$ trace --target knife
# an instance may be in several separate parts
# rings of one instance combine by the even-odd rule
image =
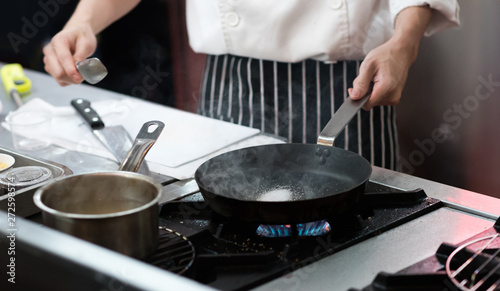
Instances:
[[[132,146],[133,141],[127,130],[122,125],[114,126],[106,126],[96,111],[91,107],[91,103],[87,100],[80,98],[71,101],[71,104],[82,117],[89,126],[95,136],[113,155],[117,159],[119,163],[122,163],[125,159]],[[145,174],[149,174],[149,170],[144,160],[138,172]]]

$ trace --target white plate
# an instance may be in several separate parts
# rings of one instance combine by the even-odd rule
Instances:
[[[0,154],[0,172],[4,171],[10,168],[14,165],[15,161],[15,158],[10,155],[6,154]]]

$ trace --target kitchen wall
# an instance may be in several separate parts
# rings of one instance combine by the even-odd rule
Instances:
[[[191,112],[196,112],[198,107],[200,85],[202,80],[203,71],[206,61],[206,55],[196,53],[190,48],[187,32],[185,9],[185,0],[177,0],[175,1],[166,1],[169,29],[171,58],[172,62],[173,87],[173,91],[175,98],[175,104],[177,108]]]
[[[460,2],[462,27],[446,30],[423,40],[418,59],[411,69],[403,95],[403,99],[398,107],[398,121],[400,132],[401,157],[404,171],[411,174],[496,197],[500,197],[500,20],[500,0],[464,0]]]

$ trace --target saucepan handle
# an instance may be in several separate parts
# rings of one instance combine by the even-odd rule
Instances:
[[[373,82],[372,82],[366,95],[360,99],[354,100],[348,97],[341,106],[334,114],[330,120],[321,132],[318,138],[317,144],[328,146],[333,146],[335,139],[368,100],[371,96],[372,91],[373,87]]]
[[[137,172],[144,158],[149,150],[153,145],[156,141],[160,135],[164,127],[164,123],[160,121],[149,121],[144,124],[135,139],[131,149],[128,153],[125,159],[120,166],[119,171]]]

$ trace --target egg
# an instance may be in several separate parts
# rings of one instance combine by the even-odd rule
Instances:
[[[12,155],[4,154],[0,153],[0,172],[10,168],[10,167],[14,165],[15,161],[14,157],[10,156]]]

